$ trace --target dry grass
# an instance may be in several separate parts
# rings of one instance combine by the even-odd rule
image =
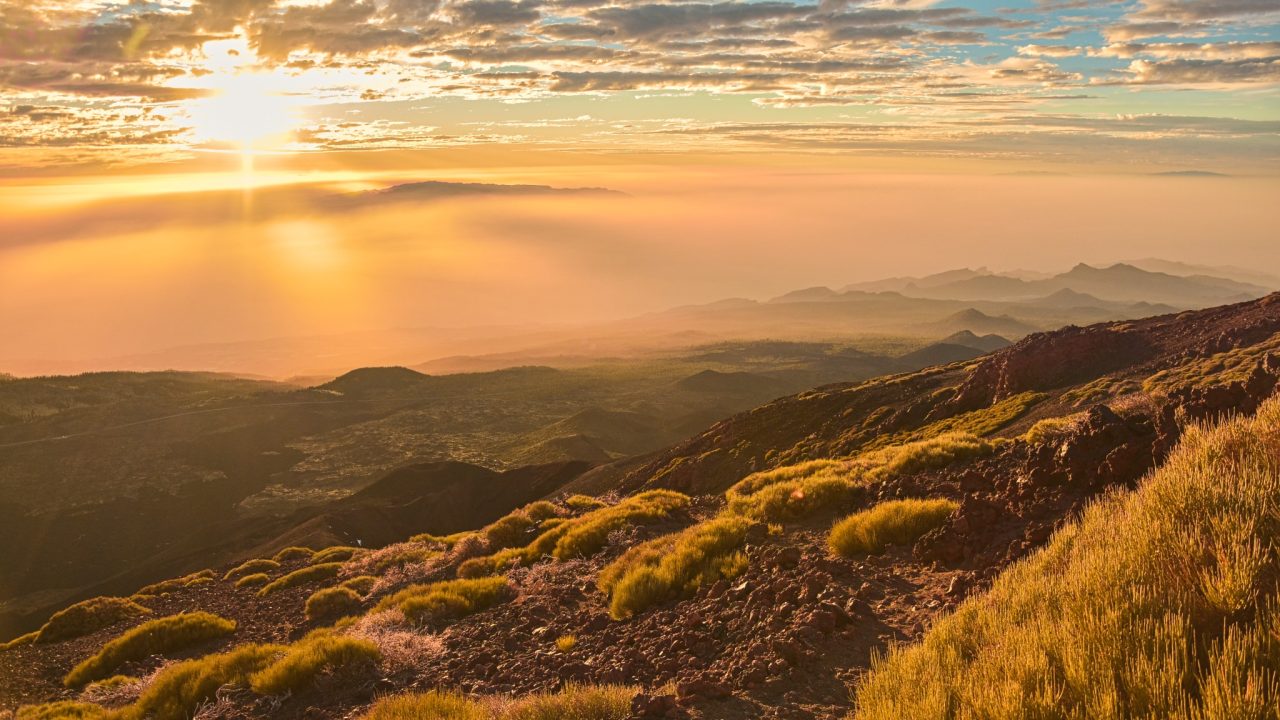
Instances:
[[[364,553],[344,564],[343,575],[380,575],[394,568],[426,562],[441,555],[441,550],[431,548],[427,543],[412,540],[402,543],[398,543]]]
[[[434,666],[446,652],[446,645],[437,635],[425,633],[406,627],[407,621],[401,611],[392,609],[364,615],[356,620],[347,630],[349,635],[371,641],[378,647],[383,657],[383,666],[391,672],[424,671]]]
[[[492,716],[485,706],[459,693],[438,691],[430,691],[425,693],[391,696],[378,701],[368,713],[364,716],[364,720],[491,720]]]
[[[836,553],[849,557],[881,552],[888,546],[913,542],[926,532],[940,526],[958,507],[957,503],[946,499],[905,499],[882,502],[869,509],[854,514],[836,523],[829,534],[828,543]]]
[[[107,717],[107,710],[95,704],[69,700],[64,700],[45,704],[19,707],[13,720],[96,720]]]
[[[630,704],[637,691],[634,687],[609,685],[593,686],[570,684],[557,693],[537,693],[514,699],[499,697],[470,698],[460,693],[435,690],[424,693],[393,696],[379,700],[363,720],[623,720],[630,716]]]
[[[64,679],[66,687],[78,687],[90,681],[105,678],[124,663],[179,649],[231,634],[236,628],[236,622],[203,612],[191,612],[159,618],[140,624],[104,645],[98,653],[77,665]]]
[[[417,625],[455,620],[491,607],[510,595],[511,590],[505,577],[488,577],[476,579],[462,579],[410,586],[382,599],[372,612],[396,609],[403,613],[408,621]]]
[[[742,550],[751,521],[736,516],[723,516],[695,525],[681,532],[661,537],[632,548],[601,571],[598,581],[599,588],[610,597],[610,615],[616,619],[628,618],[656,604],[688,595],[701,586],[719,579],[734,577],[745,569],[747,560]]]
[[[569,653],[577,644],[576,636],[570,634],[561,636],[556,639],[555,644],[558,651],[562,653]]]
[[[1080,521],[1061,530],[1044,549],[1005,572],[988,592],[966,602],[951,616],[939,621],[919,645],[894,650],[861,682],[857,720],[1067,718],[1210,720],[1230,718],[1275,719],[1280,705],[1280,619],[1277,546],[1280,541],[1280,399],[1265,403],[1256,419],[1235,419],[1215,429],[1191,428],[1167,463],[1133,492],[1114,492],[1087,509]]]
[[[262,587],[257,593],[261,598],[279,591],[305,584],[335,578],[343,567],[342,563],[335,562],[307,566],[286,574]]]
[[[275,560],[259,558],[247,560],[236,567],[230,570],[222,577],[225,582],[251,574],[270,573],[280,569],[281,564]]]
[[[369,594],[378,580],[377,577],[370,575],[361,575],[349,578],[340,583],[340,587],[349,589],[362,596]]]

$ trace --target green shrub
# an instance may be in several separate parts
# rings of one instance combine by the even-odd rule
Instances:
[[[603,548],[610,533],[627,526],[657,522],[688,505],[690,500],[685,494],[667,490],[652,490],[627,498],[615,505],[597,509],[578,517],[569,519],[545,532],[526,547],[524,557],[527,563],[548,555],[560,560],[588,557]]]
[[[214,581],[217,577],[213,570],[207,569],[176,578],[167,580],[142,587],[135,595],[135,599],[139,596],[162,596],[184,588],[206,584]]]
[[[168,666],[158,673],[135,702],[120,711],[118,720],[189,720],[200,706],[212,700],[219,689],[226,685],[248,685],[250,676],[266,667],[287,651],[284,646],[251,644],[239,646],[228,652],[210,655]]]
[[[491,607],[505,598],[510,592],[506,577],[488,577],[475,579],[461,579],[409,586],[381,600],[375,608],[375,612],[392,608],[399,608],[408,620],[417,624],[455,620]]]
[[[88,682],[106,677],[123,664],[158,654],[162,654],[231,634],[236,628],[236,622],[204,612],[191,612],[159,618],[140,624],[104,645],[98,653],[77,665],[64,679],[66,687],[78,687]]]
[[[1084,417],[1082,413],[1061,417],[1043,419],[1037,422],[1024,434],[1023,439],[1032,444],[1041,444],[1060,439],[1077,426]]]
[[[361,606],[361,598],[356,592],[346,587],[339,586],[320,590],[312,594],[305,603],[305,615],[307,619],[313,621],[318,619],[329,618],[358,614]]]
[[[491,555],[468,559],[459,565],[457,569],[458,578],[475,578],[504,573],[513,566],[517,566],[525,562],[525,553],[524,548],[511,548]]]
[[[71,639],[90,634],[121,621],[140,617],[150,614],[150,610],[127,598],[111,597],[96,597],[70,606],[52,615],[38,632],[35,642],[48,643]]]
[[[515,511],[490,524],[482,531],[491,548],[496,549],[502,549],[526,544],[529,540],[529,534],[537,524],[521,511]]]
[[[457,572],[460,578],[476,578],[504,572],[512,566],[532,564],[548,556],[558,560],[586,557],[594,554],[604,547],[611,532],[628,526],[657,522],[689,504],[689,497],[666,489],[646,492],[627,498],[612,506],[604,506],[572,518],[551,518],[542,523],[539,534],[525,546],[504,549],[489,556],[469,559],[460,565]]]
[[[13,719],[18,720],[96,720],[107,717],[107,712],[103,707],[90,703],[68,700],[64,700],[40,705],[19,707]]]
[[[460,693],[435,690],[424,693],[396,695],[379,700],[364,717],[364,720],[492,720],[492,716],[485,706],[468,698]]]
[[[747,531],[753,522],[740,517],[722,516],[693,526],[681,532],[661,537],[631,548],[601,572],[598,581],[599,588],[610,597],[610,615],[616,619],[628,618],[656,604],[689,595],[701,586],[719,579],[734,577],[746,568],[746,556],[741,550],[745,543]]]
[[[343,562],[349,560],[354,556],[361,552],[360,548],[345,546],[334,546],[315,552],[310,559],[311,564],[317,564],[335,562]]]
[[[290,546],[279,551],[271,558],[278,562],[284,562],[305,559],[310,560],[316,552],[308,548],[296,546]]]
[[[1087,509],[1078,521],[1059,530],[1046,547],[1002,573],[988,592],[974,596],[933,626],[919,644],[893,649],[859,684],[856,720],[983,718],[998,720],[1033,717],[1045,720],[1163,718],[1174,720],[1274,719],[1280,704],[1280,608],[1276,546],[1280,545],[1280,399],[1265,402],[1255,419],[1234,419],[1213,430],[1191,427],[1165,464],[1133,491],[1113,491]]]
[[[367,595],[376,583],[379,578],[369,575],[361,575],[344,580],[339,586],[349,589],[362,596]]]
[[[763,522],[778,522],[798,519],[818,511],[845,503],[858,492],[865,481],[860,467],[853,460],[832,460],[826,459],[806,462],[751,474],[725,492],[729,512]]]
[[[409,542],[414,543],[427,543],[441,546],[446,549],[450,549],[459,541],[465,537],[475,534],[473,531],[464,531],[449,535],[441,536],[428,533],[423,533],[410,537]]]
[[[250,559],[230,570],[223,577],[224,582],[225,581],[251,574],[268,573],[276,571],[281,567],[280,563],[274,560],[266,559]]]
[[[777,522],[799,519],[821,510],[835,507],[848,502],[858,495],[866,485],[899,475],[939,469],[956,462],[987,455],[995,449],[994,443],[964,432],[947,432],[924,439],[867,451],[853,458],[841,460],[821,459],[754,473],[733,486],[726,493],[729,510],[734,513],[765,522]]]
[[[265,573],[254,573],[243,577],[238,580],[235,585],[238,588],[254,587],[264,585],[270,581],[270,577]]]
[[[336,577],[342,568],[342,563],[334,562],[307,566],[294,571],[280,577],[261,588],[258,592],[259,597],[264,597],[273,593],[308,583],[330,579]]]
[[[887,447],[865,453],[858,457],[857,463],[864,471],[869,480],[876,481],[889,477],[940,469],[957,462],[984,456],[994,451],[996,445],[992,442],[966,432],[947,432],[924,439]]]
[[[951,514],[959,507],[957,503],[946,499],[905,499],[882,502],[869,509],[853,514],[836,523],[830,532],[828,540],[832,549],[839,554],[849,557],[881,552],[889,545],[913,542],[926,532],[942,525]]]
[[[141,682],[138,678],[120,674],[118,674],[88,684],[85,689],[88,690],[112,690],[136,683]]]
[[[254,692],[265,695],[279,695],[300,689],[324,669],[356,670],[362,667],[372,667],[381,660],[381,654],[374,642],[358,638],[321,633],[310,636],[288,647],[283,655],[249,677],[250,687]]]
[[[606,507],[608,504],[596,498],[580,494],[575,494],[567,497],[563,502],[566,507],[573,511],[580,513]]]
[[[561,510],[553,503],[546,501],[536,501],[525,506],[522,510],[527,517],[535,523],[540,524],[547,520],[556,518],[561,514]]]

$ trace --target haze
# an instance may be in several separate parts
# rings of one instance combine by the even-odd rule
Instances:
[[[1103,264],[1142,257],[1279,270],[1280,42],[1275,4],[1146,0],[1132,3],[844,2],[695,3],[302,1],[130,3],[3,0],[0,4],[0,148],[4,176],[0,207],[0,366],[25,373],[112,366],[109,359],[182,345],[400,328],[566,327],[738,296],[765,298],[799,288],[976,266],[1058,272],[1082,261]],[[376,190],[421,182],[540,186],[457,192],[449,186],[387,202]],[[431,352],[461,351],[442,340]]]

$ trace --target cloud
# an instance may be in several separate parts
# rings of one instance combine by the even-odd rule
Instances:
[[[1100,80],[1097,84],[1139,84],[1154,85],[1163,84],[1178,85],[1280,82],[1280,57],[1233,60],[1178,59],[1163,61],[1134,60],[1117,80]]]
[[[1035,8],[999,9],[922,1],[678,0],[211,0],[111,3],[104,0],[0,0],[0,37],[20,39],[0,43],[0,110],[17,106],[47,108],[1,127],[0,143],[66,146],[60,132],[78,141],[115,149],[133,142],[191,148],[196,136],[184,122],[184,104],[209,92],[209,47],[240,42],[236,71],[283,75],[317,110],[294,135],[292,149],[320,150],[514,142],[636,146],[635,128],[664,120],[657,105],[616,106],[619,122],[608,126],[557,126],[557,134],[499,123],[463,125],[431,114],[434,105],[454,100],[532,105],[561,96],[591,96],[566,101],[593,102],[631,93],[750,96],[733,100],[735,112],[765,112],[810,120],[793,108],[830,116],[852,106],[868,117],[913,117],[922,129],[940,118],[976,118],[997,128],[1011,111],[1089,99],[1088,86],[1182,86],[1198,92],[1232,92],[1276,83],[1275,3],[1258,0],[1141,0],[1137,2],[1039,2]],[[151,110],[145,131],[114,124]],[[708,124],[709,105],[688,100]],[[899,137],[901,152],[912,152],[905,134]],[[71,121],[102,125],[69,128]]]

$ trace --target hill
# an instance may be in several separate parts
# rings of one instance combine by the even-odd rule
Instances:
[[[1079,694],[1046,705],[1046,717],[1080,703],[1174,703],[1178,709],[1238,697],[1274,709],[1274,684],[1249,679],[1274,656],[1264,631],[1276,597],[1269,543],[1274,541],[1277,387],[1280,383],[1280,294],[1255,301],[1186,313],[1033,334],[1006,348],[955,364],[806,391],[724,419],[697,436],[644,457],[593,468],[529,468],[517,483],[472,467],[425,466],[392,476],[336,504],[328,519],[397,517],[397,529],[449,520],[453,506],[471,532],[408,535],[382,548],[329,547],[310,518],[252,552],[130,596],[80,607],[0,651],[0,696],[10,703],[72,700],[145,714],[161,696],[187,715],[208,701],[218,717],[379,717],[381,697],[437,688],[468,693],[448,702],[517,702],[559,707],[594,694],[603,717],[843,717],[855,709],[866,717],[949,717],[946,712],[906,705],[929,695],[979,709],[986,698],[1025,701],[1060,671],[1038,660],[1056,651],[1072,661],[1062,668],[1116,667],[1075,658],[1124,651],[1126,641],[1156,652],[1183,650],[1187,627],[1200,628],[1185,662],[1152,662],[1152,673],[1074,673],[1064,678]],[[219,614],[236,624],[228,631],[131,655],[121,650],[169,615],[194,609]],[[116,640],[91,669],[125,675],[110,694],[62,678]],[[496,508],[526,501],[516,487],[546,490],[544,497],[498,518]],[[319,551],[274,549],[294,537],[313,538]],[[1215,673],[1214,655],[1244,658],[1233,673]],[[1214,432],[1197,429],[1226,415],[1247,417]],[[415,706],[446,701],[433,695],[384,701]],[[466,504],[488,492],[505,493],[493,506]],[[1170,691],[1162,696],[1143,692],[1145,677]],[[1132,591],[1168,575],[1156,595]],[[1020,624],[1029,601],[1043,622]],[[870,674],[873,655],[901,647]],[[179,682],[194,673],[208,680],[199,686]]]
[[[0,384],[0,543],[0,632],[19,628],[70,600],[153,581],[236,555],[325,512],[332,505],[406,466],[455,462],[496,472],[574,461],[602,463],[654,451],[698,433],[720,419],[769,400],[828,382],[867,378],[908,367],[899,358],[835,344],[737,343],[694,348],[688,355],[594,364],[576,368],[517,367],[487,372],[429,376],[404,367],[361,368],[310,388],[207,373],[100,373],[77,376],[17,379]],[[420,531],[444,532],[429,524]]]

